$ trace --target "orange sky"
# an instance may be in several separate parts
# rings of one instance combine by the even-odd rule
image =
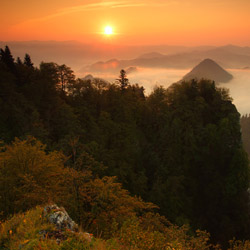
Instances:
[[[110,1],[80,0],[45,0],[41,1],[33,0],[1,0],[0,17],[0,41],[6,41],[13,40],[17,41],[38,40],[76,40],[88,43],[110,43],[127,45],[152,44],[187,45],[221,45],[230,44],[250,46],[250,0],[155,0],[135,0],[131,1],[127,0]],[[109,37],[105,37],[102,33],[106,25],[112,26],[115,34]]]

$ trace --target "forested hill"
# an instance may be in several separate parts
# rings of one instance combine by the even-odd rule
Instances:
[[[248,154],[250,160],[250,115],[248,114],[246,114],[242,116],[240,121],[241,125],[242,133],[242,137],[244,148]]]
[[[168,220],[178,225],[189,224],[191,233],[197,229],[206,230],[211,233],[212,242],[224,245],[231,239],[248,239],[250,235],[248,197],[249,177],[248,158],[242,146],[240,123],[240,116],[225,89],[218,88],[210,80],[190,81],[172,85],[169,89],[157,88],[146,98],[143,87],[130,83],[126,76],[126,72],[122,71],[116,83],[108,83],[101,80],[88,80],[76,79],[71,69],[65,65],[42,62],[38,68],[34,67],[30,57],[27,53],[24,59],[14,59],[8,47],[0,53],[0,139],[2,143],[0,159],[0,215],[4,218],[20,211],[24,211],[52,199],[66,206],[74,220],[83,225],[94,230],[96,223],[105,231],[104,225],[110,225],[114,222],[118,229],[125,217],[115,217],[124,210],[118,204],[124,204],[128,196],[117,188],[109,176],[116,176],[118,181],[133,195],[138,195],[148,202],[152,202],[158,206],[160,214],[166,216]],[[126,206],[130,204],[137,212],[154,207],[129,198]],[[103,208],[114,212],[109,221],[105,221],[105,214]],[[36,165],[29,156],[34,154],[43,161]],[[102,196],[97,194],[106,186],[112,187]],[[67,195],[61,196],[65,187],[69,188]],[[42,171],[44,164],[49,167],[49,172]],[[98,203],[94,203],[94,198],[98,196]],[[10,146],[15,137],[19,138]],[[95,178],[105,178],[102,182]],[[131,214],[129,208],[125,215]],[[60,157],[54,150],[60,151]],[[112,203],[113,209],[107,206]],[[81,184],[84,188],[81,192]]]

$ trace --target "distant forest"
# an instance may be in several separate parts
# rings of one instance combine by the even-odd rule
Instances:
[[[250,116],[241,118],[226,89],[218,88],[211,80],[192,80],[174,84],[167,89],[158,86],[149,96],[145,96],[143,87],[131,83],[122,69],[116,82],[110,83],[100,79],[89,80],[77,79],[69,66],[43,62],[35,68],[30,57],[27,53],[23,59],[14,59],[7,45],[0,53],[0,218],[4,220],[15,214],[52,200],[65,207],[74,220],[89,231],[97,234],[96,224],[105,239],[110,237],[111,225],[116,225],[116,232],[133,209],[143,218],[143,211],[148,209],[157,213],[153,217],[165,216],[169,222],[178,226],[189,225],[188,235],[194,235],[197,229],[205,230],[211,234],[211,242],[226,247],[229,240],[235,238],[241,240],[250,239],[249,176],[249,163],[246,151],[250,154]],[[246,150],[244,150],[241,132]],[[100,195],[104,189],[106,193]]]

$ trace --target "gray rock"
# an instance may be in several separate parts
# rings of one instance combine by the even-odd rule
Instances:
[[[56,225],[57,229],[61,230],[66,229],[76,232],[78,231],[78,225],[70,218],[68,214],[65,210],[64,208],[60,208],[55,204],[51,204],[53,205],[49,205],[45,206],[44,211],[44,216],[52,223]]]
[[[66,230],[70,230],[70,231],[82,236],[83,238],[89,242],[91,242],[92,238],[93,238],[91,234],[84,232],[79,232],[78,227],[78,226],[69,216],[65,209],[61,207],[61,208],[56,205],[57,204],[51,204],[53,205],[48,205],[44,207],[43,215],[48,221],[56,226],[57,230],[42,230],[38,233],[41,235],[41,239],[55,239],[58,245],[63,241],[67,239],[67,235],[65,231]]]

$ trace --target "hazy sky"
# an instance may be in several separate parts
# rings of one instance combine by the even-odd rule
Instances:
[[[108,43],[133,45],[146,44],[194,45],[217,45],[232,44],[250,46],[250,0],[151,0],[116,0],[104,1],[84,0],[1,0],[0,17],[0,40],[4,41],[13,40],[76,40],[88,43],[94,42],[99,43],[105,42]],[[106,25],[110,25],[113,29],[115,34],[107,37],[103,34],[103,30]]]

